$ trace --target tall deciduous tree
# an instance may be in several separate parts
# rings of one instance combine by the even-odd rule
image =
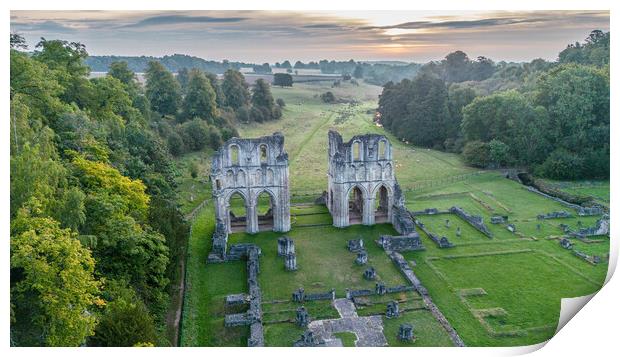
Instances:
[[[146,73],[146,95],[150,102],[153,110],[163,115],[174,115],[177,113],[181,97],[179,84],[171,73],[160,63],[155,61],[150,61]]]
[[[255,83],[252,90],[252,119],[261,122],[281,118],[281,109],[276,105],[270,89],[269,83],[268,83],[262,79],[258,79]]]
[[[40,218],[30,217],[24,212],[11,223],[11,318],[12,340],[16,345],[79,346],[93,333],[96,322],[95,314],[96,305],[104,305],[103,301],[98,297],[100,284],[94,277],[95,262],[88,249],[82,247],[75,234],[68,229],[61,229],[59,223],[49,218]]]
[[[250,95],[247,84],[243,75],[238,71],[230,69],[225,72],[222,84],[222,89],[226,99],[226,105],[236,110],[241,107],[246,105],[249,103]]]
[[[189,80],[185,97],[183,101],[183,117],[191,119],[194,118],[200,118],[212,124],[217,114],[216,94],[211,85],[211,83],[201,71],[197,69],[192,69],[189,76]]]
[[[275,75],[274,73],[274,78],[273,85],[275,85],[283,87],[289,87],[293,86],[293,79],[291,75],[287,73],[276,73]]]

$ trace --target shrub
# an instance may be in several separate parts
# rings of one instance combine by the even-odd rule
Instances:
[[[168,136],[167,141],[167,145],[170,153],[174,156],[178,156],[184,153],[185,151],[185,145],[182,138],[177,132],[173,131],[171,131]]]
[[[542,164],[537,167],[535,171],[537,175],[560,180],[572,180],[581,177],[583,172],[585,162],[583,158],[575,154],[563,149],[557,149],[552,152]]]
[[[155,344],[158,339],[154,321],[147,308],[143,302],[138,298],[133,290],[115,282],[111,282],[110,286],[105,293],[108,302],[104,312],[100,318],[94,334],[88,341],[88,345],[92,346],[109,347],[130,347],[139,344]]]
[[[237,120],[242,123],[249,123],[250,119],[250,108],[247,106],[242,106],[237,109],[236,116]]]
[[[462,154],[464,159],[467,164],[476,167],[484,168],[488,166],[490,162],[489,145],[480,141],[471,141],[464,146]]]
[[[277,98],[276,100],[276,104],[280,107],[282,108],[286,106],[285,101],[281,98]]]
[[[197,162],[192,161],[189,166],[189,169],[191,177],[195,179],[196,177],[197,179],[199,169],[197,164],[195,163]]]
[[[223,142],[222,135],[216,127],[209,125],[204,121],[200,119],[195,119],[180,126],[180,133],[186,148],[191,151],[200,151],[208,146],[216,150]],[[228,133],[232,135],[232,132]]]
[[[280,119],[282,116],[282,111],[280,106],[275,106],[273,110],[273,119]]]
[[[326,103],[334,103],[336,102],[336,98],[334,94],[330,91],[324,93],[320,96],[322,101]]]

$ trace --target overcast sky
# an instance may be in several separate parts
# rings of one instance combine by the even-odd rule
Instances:
[[[528,61],[535,58],[555,60],[558,54],[567,44],[582,40],[594,29],[609,31],[609,11],[543,11],[521,12],[461,11],[339,11],[309,12],[237,11],[11,11],[11,31],[23,34],[32,48],[41,37],[82,42],[91,55],[146,55],[159,56],[180,53],[215,60],[225,59],[259,63],[266,62],[327,59],[344,60],[400,60],[410,62],[423,62],[440,59],[450,52],[461,49],[471,57],[486,56],[498,61]]]

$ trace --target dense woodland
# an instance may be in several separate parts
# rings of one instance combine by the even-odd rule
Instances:
[[[539,59],[520,64],[495,63],[489,59],[482,57],[472,61],[461,51],[452,52],[442,61],[429,63],[420,68],[414,78],[386,84],[380,97],[379,110],[381,123],[401,139],[420,146],[461,153],[468,164],[482,168],[519,167],[530,170],[538,175],[555,179],[608,178],[610,158],[609,47],[610,32],[593,31],[583,44],[570,45],[560,53],[556,62],[549,62]]]
[[[233,122],[238,119],[263,121],[280,118],[283,101],[275,102],[267,82],[257,81],[251,91],[240,72],[229,69],[220,84],[214,75],[197,69],[181,70],[177,79],[159,62],[151,61],[146,70],[146,84],[141,86],[126,62],[113,62],[106,77],[88,79],[87,51],[80,43],[42,39],[31,53],[21,36],[12,33],[10,60],[11,147],[10,203],[11,213],[11,344],[17,346],[106,346],[169,345],[163,333],[171,288],[175,283],[175,270],[184,251],[189,228],[178,208],[174,177],[177,172],[171,156],[210,147],[215,149],[225,140],[237,134]]]

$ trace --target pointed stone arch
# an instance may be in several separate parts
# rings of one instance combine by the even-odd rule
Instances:
[[[383,183],[379,183],[373,191],[372,196],[373,206],[372,204],[374,219],[374,223],[383,223],[390,222],[391,213],[393,202],[393,194],[389,186]]]
[[[257,226],[257,231],[272,231],[276,224],[276,212],[278,212],[277,202],[274,193],[267,189],[261,189],[255,194],[254,202]]]
[[[226,197],[226,218],[227,229],[229,233],[247,231],[249,227],[248,210],[249,203],[247,194],[241,190],[233,190]]]
[[[353,185],[349,190],[347,194],[348,210],[348,224],[350,225],[363,223],[366,212],[366,201],[368,196],[366,191],[364,187],[360,185]]]

